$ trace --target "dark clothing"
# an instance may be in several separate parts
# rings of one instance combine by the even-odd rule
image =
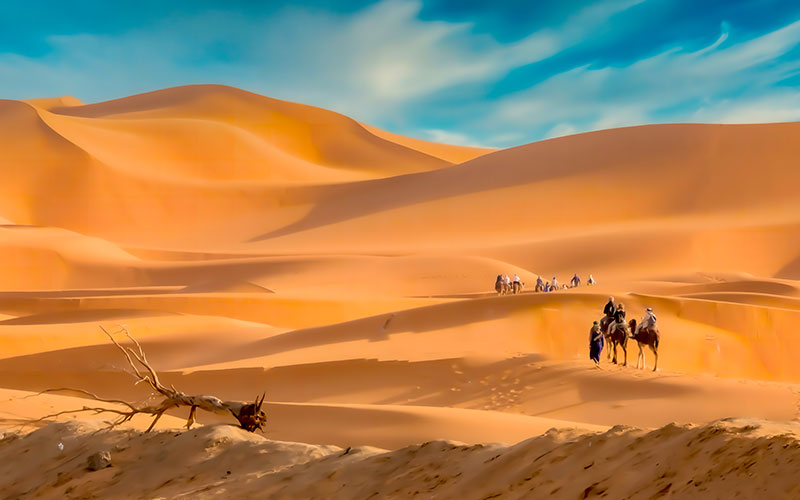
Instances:
[[[613,302],[609,301],[606,305],[603,311],[605,315],[610,317],[614,316],[614,315],[616,311],[616,306]]]
[[[590,357],[595,363],[599,363],[600,359],[600,355],[603,349],[604,345],[604,337],[599,327],[593,327],[590,331],[590,340],[589,344],[590,354],[589,352]]]
[[[613,315],[617,323],[625,323],[626,312],[623,310],[616,310]]]

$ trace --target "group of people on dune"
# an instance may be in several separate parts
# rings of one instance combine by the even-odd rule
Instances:
[[[524,285],[517,274],[514,274],[512,279],[509,275],[498,274],[496,280],[495,285],[495,289],[498,294],[517,293],[521,292]],[[581,280],[577,273],[570,280],[569,285],[565,284],[560,285],[555,275],[551,281],[544,281],[541,276],[537,276],[535,292],[548,292],[578,287],[581,283]],[[590,273],[587,280],[587,285],[591,286],[596,283],[593,277]]]
[[[570,279],[569,284],[559,284],[557,277],[554,276],[550,282],[543,281],[540,275],[537,279],[535,292],[548,292],[578,287],[581,283],[581,280],[577,273]],[[595,281],[591,273],[590,275],[589,273],[587,281],[588,286],[594,285]]]
[[[626,313],[624,303],[616,303],[614,297],[610,297],[603,310],[604,316],[600,321],[594,321],[590,333],[589,343],[590,353],[590,358],[597,364],[599,364],[600,355],[604,346],[606,338],[610,336],[614,329],[621,329],[628,338],[636,339],[641,331],[649,329],[658,332],[656,315],[651,307],[647,307],[641,322],[636,325],[635,331],[631,332],[626,321]]]
[[[495,289],[498,294],[503,295],[510,293],[516,294],[521,292],[524,285],[520,278],[517,274],[514,274],[512,278],[507,275],[500,274],[496,276]]]

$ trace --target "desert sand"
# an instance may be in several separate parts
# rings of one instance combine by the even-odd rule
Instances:
[[[800,406],[800,197],[800,123],[749,125],[652,125],[591,132],[500,150],[441,145],[392,134],[329,111],[219,86],[187,86],[86,105],[72,97],[0,102],[0,410],[0,491],[8,498],[378,498],[419,494],[423,498],[631,497],[797,497],[793,461],[797,459]],[[147,435],[148,417],[107,432],[108,415],[73,414],[38,421],[46,415],[90,404],[78,394],[34,394],[50,387],[77,387],[106,397],[145,402],[149,393],[125,372],[127,364],[98,326],[114,330],[121,324],[138,339],[163,380],[188,393],[248,401],[265,391],[268,422],[263,434],[248,434],[223,416],[199,413],[197,427],[185,432],[186,407],[172,411]],[[588,331],[610,294],[625,304],[631,319],[654,307],[662,334],[658,371],[635,369],[638,348],[628,343],[628,367],[588,360]],[[598,284],[545,294],[531,291],[537,276],[566,283],[573,274],[593,275]],[[518,296],[496,296],[493,279],[500,273],[520,276],[528,288]],[[102,471],[85,471],[87,455],[110,449],[114,465]]]

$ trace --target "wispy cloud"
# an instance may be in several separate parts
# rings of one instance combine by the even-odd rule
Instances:
[[[608,20],[612,16],[643,0],[607,0],[581,11],[558,28],[537,31],[516,42],[503,44],[486,34],[474,34],[473,24],[420,20],[421,0],[384,0],[344,20],[319,12],[299,10],[282,12],[279,27],[263,41],[263,45],[280,46],[285,58],[304,62],[284,74],[286,86],[279,90],[294,97],[313,96],[313,102],[331,106],[365,119],[380,118],[381,114],[397,112],[414,100],[428,98],[448,89],[471,84],[496,81],[515,68],[551,57],[566,48],[581,42],[585,36]],[[280,40],[293,40],[288,46]]]
[[[424,130],[425,138],[428,140],[435,142],[446,144],[475,147],[493,147],[479,142],[477,142],[468,136],[457,132],[436,129]]]
[[[500,99],[491,123],[515,124],[522,127],[541,128],[550,136],[619,126],[670,121],[771,121],[777,117],[784,120],[799,120],[798,108],[786,105],[797,101],[800,92],[793,88],[776,89],[775,85],[800,71],[800,60],[780,58],[800,45],[800,20],[768,34],[738,43],[730,39],[727,30],[710,46],[693,52],[686,52],[676,47],[621,67],[583,65],[555,75],[535,86]],[[760,108],[768,103],[771,110]]]

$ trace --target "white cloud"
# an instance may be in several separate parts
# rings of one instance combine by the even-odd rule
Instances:
[[[800,121],[800,91],[786,90],[767,95],[744,99],[730,100],[724,100],[712,105],[702,107],[693,114],[692,120],[698,122],[721,123],[731,124],[742,123],[762,123]]]
[[[714,122],[792,120],[797,119],[796,105],[800,93],[795,90],[776,91],[774,85],[800,71],[800,62],[792,60],[781,61],[781,56],[796,48],[800,42],[800,20],[775,31],[734,45],[725,31],[710,47],[693,52],[671,49],[622,67],[609,66],[603,67],[580,66],[553,76],[535,86],[502,99],[490,121],[492,125],[501,124],[532,128],[543,127],[552,135],[562,123],[570,123],[576,130],[589,130],[667,121],[685,121],[691,119]],[[692,113],[699,107],[698,102],[704,103],[698,112]],[[724,96],[737,95],[726,100]]]
[[[512,69],[544,59],[580,42],[613,15],[643,0],[607,0],[580,12],[556,29],[538,31],[514,43],[502,44],[488,35],[473,33],[473,24],[420,20],[418,16],[422,7],[421,0],[384,0],[346,19],[300,10],[284,12],[277,32],[273,31],[264,41],[264,45],[275,46],[280,39],[293,40],[291,47],[282,47],[290,58],[304,61],[302,69],[308,75],[306,79],[291,73],[285,76],[286,88],[280,89],[292,98],[310,100],[325,106],[330,106],[365,120],[379,118],[402,108],[409,103],[461,85],[494,81],[503,77]]]
[[[545,134],[544,139],[560,137],[574,134],[580,131],[574,126],[568,123],[559,123],[554,126]]]
[[[457,132],[435,129],[430,129],[424,131],[427,140],[439,143],[445,144],[474,147],[484,147],[489,148],[493,147],[478,142],[466,135]]]

